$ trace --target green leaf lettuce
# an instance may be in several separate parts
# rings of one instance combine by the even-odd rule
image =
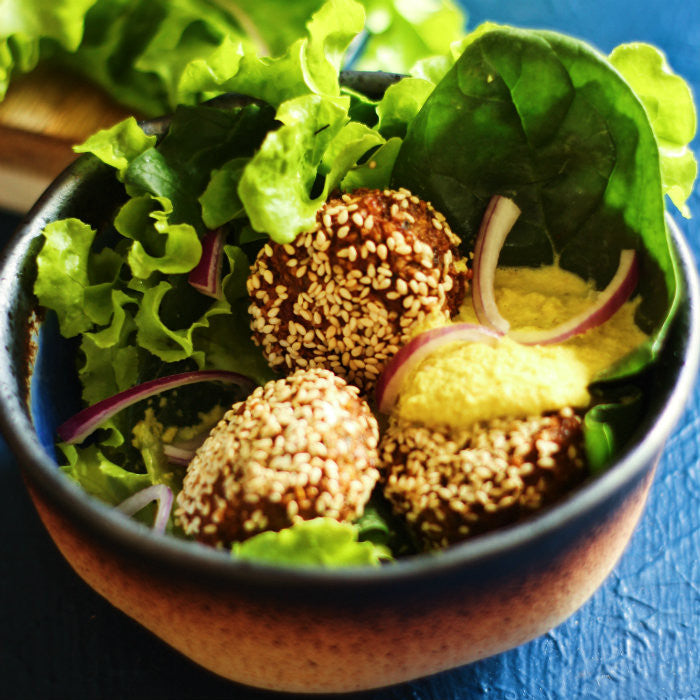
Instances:
[[[368,541],[358,541],[358,530],[356,526],[339,522],[329,518],[318,518],[301,522],[278,532],[266,531],[242,542],[234,544],[232,551],[233,557],[270,563],[300,566],[309,565],[321,565],[329,567],[376,565],[380,564],[381,560],[389,558],[386,548]]]
[[[53,309],[57,314],[62,335],[72,337],[90,329],[96,320],[102,320],[102,314],[98,312],[98,317],[88,315],[94,305],[86,304],[86,297],[91,287],[91,281],[89,277],[88,259],[95,232],[90,226],[76,219],[66,219],[48,224],[44,230],[44,241],[43,246],[37,257],[37,279],[34,290],[42,306]]]
[[[275,116],[283,124],[279,129],[268,134],[261,147],[243,172],[238,189],[238,195],[243,203],[253,228],[268,233],[274,240],[284,243],[293,240],[297,234],[313,227],[316,212],[324,200],[324,191],[313,198],[311,194],[325,151],[347,120],[348,98],[327,99],[315,94],[311,94],[284,102]]]
[[[691,216],[686,202],[692,191],[698,168],[694,155],[688,146],[694,137],[697,129],[697,117],[692,94],[686,82],[671,71],[663,54],[653,46],[640,43],[622,45],[616,48],[609,57],[610,62],[626,79],[644,105],[658,142],[661,159],[661,169],[664,191],[685,217]]]

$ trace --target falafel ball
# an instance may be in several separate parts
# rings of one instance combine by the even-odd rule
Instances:
[[[302,520],[325,516],[342,521],[353,521],[361,514],[378,478],[378,425],[366,402],[358,396],[359,391],[327,369],[298,370],[287,378],[269,382],[258,388],[244,401],[235,404],[214,428],[189,465],[178,500],[177,520],[186,533],[207,544],[226,546],[266,530],[279,530]]]
[[[384,492],[396,513],[404,516],[411,531],[422,547],[429,549],[441,548],[475,535],[524,518],[560,497],[583,479],[587,472],[583,449],[582,419],[572,409],[566,408],[556,413],[517,419],[498,419],[460,430],[448,428],[434,429],[412,423],[401,423],[394,417],[379,446]]]
[[[248,279],[252,335],[271,367],[291,371],[300,367],[326,367],[366,392],[371,391],[385,364],[411,336],[411,328],[434,312],[448,317],[457,310],[464,296],[467,273],[466,265],[457,265],[459,240],[441,214],[407,190],[360,190],[329,199],[317,214],[316,228],[288,244],[267,243],[256,258]]]

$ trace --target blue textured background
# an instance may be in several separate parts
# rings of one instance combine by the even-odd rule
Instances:
[[[605,584],[579,612],[552,632],[524,646],[476,664],[405,685],[361,695],[366,700],[462,700],[485,697],[503,699],[554,698],[700,698],[700,385],[696,385],[688,409],[671,438],[653,485],[648,507],[624,557]],[[77,578],[61,558],[43,530],[24,491],[16,465],[0,441],[0,696],[10,698],[236,698],[246,700],[267,700],[280,697],[222,681],[190,664],[99,598]],[[700,0],[464,0],[472,27],[484,20],[557,29],[585,38],[607,52],[619,43],[636,40],[652,42],[664,50],[673,68],[693,84],[697,102],[700,97]],[[700,189],[696,189],[690,204],[696,219],[680,222],[698,258],[700,254]],[[0,242],[4,241],[16,223],[16,218],[0,214]],[[695,140],[696,154],[700,149],[700,139]]]

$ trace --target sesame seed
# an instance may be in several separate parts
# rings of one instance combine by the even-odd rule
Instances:
[[[500,419],[461,430],[431,429],[415,424],[405,424],[393,416],[379,446],[384,474],[384,491],[396,511],[401,513],[423,533],[421,539],[424,546],[430,549],[460,540],[517,518],[548,503],[562,491],[581,480],[585,474],[585,466],[579,458],[571,459],[582,439],[581,420],[573,411],[567,411],[567,417],[547,415],[521,419]],[[541,456],[536,464],[517,457],[515,449],[524,442],[528,452],[539,444],[548,451],[555,445],[557,454],[569,455],[569,462],[558,461],[551,456]],[[455,514],[448,518],[447,512]]]
[[[291,368],[308,365],[329,367],[327,340],[334,332],[326,333],[326,328],[337,328],[338,338],[343,333],[349,352],[357,346],[351,371],[338,370],[365,391],[370,391],[376,378],[356,363],[368,357],[372,336],[389,340],[396,346],[404,344],[410,336],[411,326],[433,308],[445,310],[447,302],[446,283],[454,273],[444,265],[444,246],[434,252],[433,243],[436,237],[434,221],[441,221],[430,205],[417,200],[412,202],[410,192],[386,190],[383,201],[376,199],[380,194],[373,191],[345,193],[338,198],[332,197],[317,216],[313,230],[299,236],[293,244],[269,244],[273,255],[258,257],[253,266],[248,287],[254,297],[250,314],[254,341],[262,347],[265,357]],[[291,321],[304,323],[304,332],[290,325],[288,338],[278,336],[291,314]],[[271,274],[285,290],[281,295],[271,294],[267,286]],[[414,297],[403,307],[399,307],[395,293],[398,289],[403,297]],[[269,296],[256,297],[255,279]],[[267,318],[267,324],[253,326],[256,317]],[[429,294],[431,298],[422,305],[415,298]],[[260,328],[272,326],[264,336],[257,335]],[[417,232],[412,229],[420,217],[422,228]],[[280,310],[270,316],[269,311],[277,306]],[[394,278],[404,280],[395,287]],[[429,228],[430,239],[422,238]],[[336,288],[348,290],[342,296]],[[344,245],[337,245],[342,238],[348,242]],[[403,288],[413,280],[412,288]],[[281,296],[291,301],[279,302]],[[387,218],[387,211],[396,219]]]

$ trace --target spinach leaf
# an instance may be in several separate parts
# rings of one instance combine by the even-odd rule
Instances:
[[[641,262],[639,293],[642,298],[635,321],[651,336],[646,346],[614,370],[618,377],[638,371],[655,357],[675,307],[676,291],[675,265],[666,230],[658,148],[646,111],[629,85],[603,57],[582,42],[550,32],[495,27],[477,36],[429,97],[408,130],[391,176],[395,185],[408,187],[442,211],[468,246],[473,241],[489,198],[496,193],[514,198],[523,212],[501,253],[502,264],[536,266],[558,260],[561,266],[603,287],[613,277],[622,248],[636,248]]]
[[[607,468],[623,446],[629,439],[643,415],[644,403],[643,391],[635,386],[623,386],[614,391],[608,389],[605,393],[604,403],[598,403],[587,412],[584,418],[584,434],[586,452],[591,473],[597,474]]]

